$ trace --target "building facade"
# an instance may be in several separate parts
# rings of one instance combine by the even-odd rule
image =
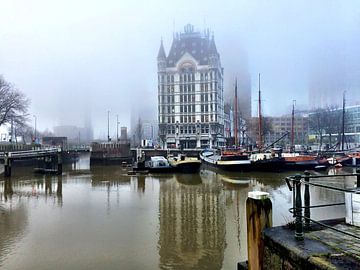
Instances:
[[[310,124],[309,129],[309,140],[313,143],[320,143],[320,129],[322,133],[321,140],[324,147],[327,143],[330,148],[335,144],[337,145],[337,149],[341,147],[342,139],[342,119],[343,115],[342,108],[337,109],[329,110],[322,110],[309,113],[309,119],[310,123],[315,123],[319,122],[319,125]],[[345,107],[345,111],[344,120],[345,120],[344,127],[345,138],[344,139],[344,149],[349,149],[355,147],[360,147],[360,105],[354,105]],[[316,120],[320,118],[320,121]]]
[[[192,25],[186,25],[183,33],[175,34],[171,48],[168,55],[166,55],[162,42],[159,51],[157,59],[158,65],[158,105],[159,139],[160,146],[164,148],[199,148],[223,146],[225,144],[224,135],[224,110],[223,87],[223,68],[221,67],[220,56],[216,48],[214,37],[210,37],[209,31],[203,34],[199,32],[195,32]]]
[[[271,127],[268,132],[265,136],[265,140],[267,144],[271,144],[283,136],[288,132],[288,136],[284,137],[282,140],[277,143],[277,145],[287,146],[291,146],[291,139],[292,119],[292,115],[286,115],[284,116],[274,117],[270,117]],[[307,144],[308,138],[308,116],[294,116],[294,145],[303,145]]]

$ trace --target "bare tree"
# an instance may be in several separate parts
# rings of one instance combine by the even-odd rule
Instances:
[[[0,77],[0,126],[11,122],[11,120],[15,121],[19,123],[25,123],[27,119],[27,112],[29,104],[29,101],[24,94],[17,89],[11,84],[6,81],[1,75]]]
[[[332,106],[327,106],[323,113],[324,113],[323,119],[324,123],[324,130],[327,135],[328,133],[329,139],[329,144],[331,148],[332,146],[332,137],[333,135],[338,133],[341,129],[342,119],[341,121],[342,112],[343,111],[339,110],[337,106],[331,105]]]
[[[309,126],[312,131],[315,132],[316,135],[318,135],[319,141],[319,149],[323,148],[322,147],[324,134],[324,131],[326,127],[326,115],[327,113],[325,109],[319,108],[309,115]]]
[[[258,141],[259,135],[259,118],[257,117],[253,117],[247,121],[247,133],[250,139],[254,142]],[[264,138],[265,134],[271,133],[273,131],[272,120],[270,117],[262,117],[262,128],[261,126],[262,132],[262,138]]]
[[[27,144],[25,143],[31,142],[34,134],[34,129],[27,124],[28,123],[15,121],[13,123],[13,127],[9,127],[9,133],[13,133],[16,144],[17,142],[17,138],[20,137],[21,137],[22,143]],[[10,129],[12,128],[13,130]]]

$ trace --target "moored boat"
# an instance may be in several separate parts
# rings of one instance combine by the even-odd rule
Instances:
[[[246,153],[239,151],[225,151],[221,152],[218,150],[210,149],[206,149],[200,153],[200,158],[205,164],[227,171],[234,171],[243,172],[251,170],[251,162],[248,157]]]
[[[186,173],[198,173],[200,169],[201,164],[201,160],[195,157],[188,157],[182,154],[181,154],[177,156],[172,156],[168,157],[168,161],[170,165],[170,166],[174,167],[177,172]]]
[[[285,159],[277,154],[276,155],[273,151],[272,153],[266,153],[259,153],[251,154],[250,157],[251,162],[253,171],[270,172],[276,172],[283,171],[285,167]]]
[[[352,167],[360,166],[360,153],[358,152],[354,152],[356,153],[351,153],[347,155],[346,154],[346,158],[344,157],[340,160],[338,161],[344,166],[354,166]]]
[[[168,173],[175,172],[176,168],[170,165],[168,161],[165,157],[161,156],[152,156],[149,161],[145,162],[145,168],[151,173]]]
[[[285,169],[288,170],[313,170],[316,168],[320,168],[317,166],[329,166],[329,163],[327,159],[323,157],[320,157],[308,155],[301,155],[297,153],[292,153],[288,154],[283,154],[283,156],[285,160]]]

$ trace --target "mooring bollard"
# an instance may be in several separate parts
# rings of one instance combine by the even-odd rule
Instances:
[[[246,202],[247,224],[247,234],[248,256],[248,266],[250,270],[263,268],[264,246],[262,236],[262,232],[265,228],[272,227],[272,205],[271,201],[269,197],[269,193],[265,192],[258,191],[248,192],[248,197]]]
[[[302,210],[301,187],[301,175],[297,174],[295,177],[294,182],[296,190],[296,197],[295,202],[296,200],[296,207],[294,210],[296,215],[295,224],[295,239],[298,240],[303,240],[304,238],[303,228],[302,217]]]
[[[304,203],[305,208],[304,211],[304,217],[305,215],[304,224],[305,222],[304,226],[305,230],[309,230],[310,228],[310,196],[309,187],[310,175],[311,174],[307,171],[304,172],[305,178],[305,182],[308,184],[305,184]]]

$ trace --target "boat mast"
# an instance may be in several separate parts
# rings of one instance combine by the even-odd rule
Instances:
[[[343,93],[343,100],[342,117],[342,149],[340,150],[344,151],[345,137],[345,90]]]
[[[258,109],[259,125],[259,146],[258,144],[259,152],[262,148],[262,123],[261,106],[261,96],[260,79],[260,72],[259,74],[259,82],[258,99]]]
[[[293,100],[292,112],[291,127],[291,148],[290,150],[291,152],[295,150],[294,143],[294,124],[295,120],[294,118],[295,108],[295,104],[296,100]]]
[[[235,112],[234,119],[234,134],[235,146],[238,147],[238,107],[237,90],[237,79],[236,77],[235,86],[235,91],[234,108],[234,114]]]

